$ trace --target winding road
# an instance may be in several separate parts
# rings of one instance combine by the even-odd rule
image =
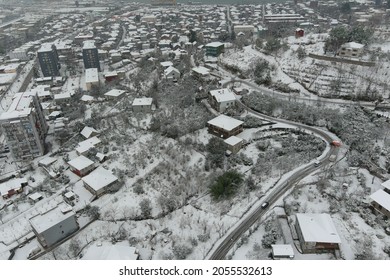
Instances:
[[[226,256],[235,243],[255,222],[266,214],[268,208],[273,204],[292,187],[301,180],[316,170],[329,163],[329,158],[331,155],[336,153],[338,148],[330,145],[330,149],[325,150],[324,154],[320,157],[319,164],[309,164],[293,173],[284,180],[279,182],[271,192],[271,193],[262,198],[261,203],[253,209],[252,208],[236,226],[225,236],[223,240],[216,244],[209,254],[208,259],[215,260],[220,260],[225,259]],[[258,117],[273,122],[277,122],[290,125],[309,132],[326,141],[327,145],[337,138],[329,133],[317,128],[286,120],[276,118],[265,115],[252,110],[240,101],[237,102],[249,112]],[[266,201],[270,204],[264,210],[260,205]]]

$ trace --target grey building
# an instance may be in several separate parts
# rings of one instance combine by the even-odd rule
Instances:
[[[30,223],[35,234],[38,240],[43,247],[47,248],[70,235],[78,230],[79,226],[76,218],[76,214],[68,204],[62,203],[55,208],[45,213],[36,216],[30,219]]]
[[[60,71],[59,73],[60,65],[58,55],[56,48],[54,44],[45,44],[41,46],[41,47],[38,51],[38,57],[42,73],[46,77],[60,76]]]
[[[83,49],[83,57],[84,65],[85,69],[93,68],[97,68],[99,72],[101,70],[100,67],[98,50],[93,40],[89,40],[84,42]]]
[[[45,138],[48,130],[48,126],[45,119],[41,105],[36,92],[25,92],[15,94],[13,101],[7,112],[0,115],[0,125],[3,131],[7,141],[7,143],[15,158],[21,160],[27,160],[45,154]]]

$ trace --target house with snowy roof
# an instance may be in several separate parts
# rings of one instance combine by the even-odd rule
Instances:
[[[105,241],[101,242],[95,242],[86,248],[84,253],[82,259],[87,260],[137,260],[139,257],[137,249],[135,247],[131,247],[128,242],[124,241],[118,242],[114,244],[110,242]]]
[[[172,81],[176,81],[180,78],[180,74],[181,75],[179,70],[172,66],[171,66],[164,70],[164,76],[166,80]]]
[[[338,234],[335,226],[330,215],[325,213],[321,214],[305,214],[297,213],[296,216],[296,222],[295,226],[300,243],[302,251],[305,253],[315,253],[328,252],[333,251],[339,249],[339,244],[341,244],[341,240]]]
[[[27,179],[23,178],[17,178],[1,183],[0,184],[0,195],[5,199],[9,198],[10,197],[15,194],[20,193],[22,192],[24,187],[28,185]]]
[[[103,95],[108,99],[117,99],[123,96],[126,92],[127,91],[117,89],[113,89]]]
[[[197,67],[192,68],[192,72],[191,72],[194,77],[199,78],[206,78],[210,76],[210,70],[208,68],[201,66]]]
[[[77,175],[81,177],[86,175],[90,172],[95,168],[95,164],[93,161],[82,155],[79,156],[67,162],[70,167],[71,171]]]
[[[348,57],[360,57],[363,51],[364,46],[365,45],[354,42],[349,42],[342,45],[341,45],[340,49],[338,53],[339,56]]]
[[[226,111],[227,109],[235,106],[236,98],[234,94],[231,90],[227,88],[225,88],[221,89],[211,90],[209,93],[209,101],[211,106],[216,110],[222,113]]]
[[[91,127],[85,126],[81,132],[79,133],[86,139],[99,135],[98,131]]]
[[[48,247],[67,237],[71,234],[78,230],[79,226],[76,217],[76,213],[72,209],[72,207],[65,203],[61,203],[55,208],[43,213],[41,213],[33,217],[29,220],[32,228],[40,244],[44,247]]]
[[[385,215],[390,218],[390,194],[384,190],[383,189],[379,189],[379,190],[370,195],[371,203],[372,206],[379,212]]]
[[[101,141],[98,137],[97,137],[95,136],[78,143],[78,145],[75,149],[79,156],[80,155],[84,155],[91,149],[95,147],[102,142]]]
[[[243,139],[240,138],[236,136],[232,136],[224,140],[224,141],[227,146],[227,150],[234,154],[238,153],[241,148],[242,148],[243,144]]]
[[[138,113],[136,112],[141,112],[148,113],[152,111],[152,107],[153,99],[151,98],[144,97],[142,98],[135,98],[133,101],[132,106],[133,112]]]
[[[85,188],[97,197],[101,196],[111,188],[115,186],[118,182],[118,178],[112,174],[112,172],[102,167],[99,167],[93,171],[88,175],[82,178]]]
[[[222,114],[207,122],[208,130],[208,132],[224,139],[226,139],[232,136],[234,136],[242,132],[243,130],[243,121],[238,120],[228,116]]]

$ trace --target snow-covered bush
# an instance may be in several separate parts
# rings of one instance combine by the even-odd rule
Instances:
[[[192,254],[192,248],[187,245],[183,244],[177,244],[173,246],[172,251],[175,257],[175,259],[184,260],[191,252]]]

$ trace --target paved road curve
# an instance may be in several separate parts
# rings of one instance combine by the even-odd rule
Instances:
[[[244,233],[259,219],[267,212],[267,209],[263,209],[259,206],[255,209],[251,210],[235,229],[231,231],[209,255],[209,259],[218,260],[224,259],[229,251],[240,237]],[[262,200],[269,203],[268,208],[280,198],[288,189],[292,188],[295,184],[314,171],[327,164],[329,156],[335,153],[337,148],[331,145],[330,148],[320,161],[320,165],[315,166],[314,163],[303,168],[292,174],[285,180],[276,186],[274,190]],[[328,143],[335,139],[328,133],[316,128],[286,120],[276,118],[261,114],[252,110],[242,103],[239,102],[245,109],[259,117],[274,122],[284,123],[295,127],[298,129],[304,129],[323,139]]]

